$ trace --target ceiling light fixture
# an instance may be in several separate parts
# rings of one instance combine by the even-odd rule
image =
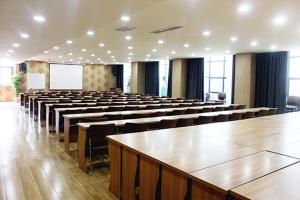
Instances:
[[[84,48],[80,50],[83,52],[86,52],[88,50]]]
[[[102,60],[100,59],[102,58],[97,58],[98,61]]]
[[[132,56],[134,54],[130,52],[129,55]]]
[[[54,50],[58,50],[60,48],[58,46],[54,46],[53,48]]]
[[[68,55],[71,56],[73,55],[72,52],[69,52]]]
[[[230,50],[226,50],[226,54],[229,54],[231,51]]]
[[[82,57],[78,57],[78,59],[81,59],[79,60],[84,59]]]
[[[89,56],[94,57],[95,57],[95,54],[92,54]]]
[[[159,45],[160,44],[164,44],[164,41],[162,40],[158,40]]]
[[[157,49],[152,49],[152,52],[157,52]]]
[[[276,25],[283,25],[286,21],[286,17],[284,16],[278,16],[273,19],[273,23]]]
[[[20,36],[21,37],[25,39],[29,38],[30,36],[26,33],[21,33]]]
[[[107,52],[107,54],[111,54],[112,53],[109,49]]]
[[[105,45],[102,43],[99,44],[100,47],[104,47]]]
[[[131,46],[129,46],[128,49],[130,49],[130,50],[134,48]]]
[[[205,50],[208,51],[211,49],[208,47],[206,47]]]
[[[246,3],[242,3],[244,4],[241,4],[238,8],[239,13],[244,14],[248,13],[251,9],[251,8],[250,4]]]
[[[12,46],[17,48],[20,47],[20,44],[16,43],[13,43]]]
[[[33,19],[35,20],[35,21],[40,23],[45,22],[45,17],[44,17],[40,15],[36,15],[36,17],[35,15]]]
[[[188,44],[184,44],[184,45],[185,48],[189,48],[190,45]]]
[[[257,42],[255,41],[253,41],[249,44],[253,47],[257,46]]]
[[[8,50],[9,53],[14,53],[14,50]]]
[[[276,45],[272,45],[271,44],[270,49],[273,50],[277,49],[277,46]]]
[[[91,36],[95,35],[94,31],[90,30],[85,33],[89,36]]]
[[[63,58],[64,57],[60,55],[59,58]]]
[[[201,34],[203,34],[203,36],[210,36],[211,35],[210,31],[205,31]]]
[[[133,38],[130,36],[126,36],[125,39],[127,40],[131,40]]]
[[[67,40],[66,43],[68,44],[72,44],[74,42],[71,40]]]
[[[151,55],[149,54],[145,55],[148,57],[151,57]]]
[[[231,37],[230,40],[231,42],[235,42],[239,39],[236,37]]]
[[[174,51],[172,51],[171,54],[173,54],[173,55],[177,53]]]
[[[49,52],[48,51],[44,51],[43,53],[48,54]]]
[[[130,21],[130,17],[125,15],[121,17],[121,20],[125,22]]]

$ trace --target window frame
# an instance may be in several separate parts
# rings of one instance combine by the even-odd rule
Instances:
[[[291,86],[290,82],[294,80],[299,81],[300,81],[300,76],[296,77],[298,76],[294,76],[290,77],[290,74],[289,74],[291,66],[291,59],[299,59],[300,61],[300,56],[294,55],[293,56],[289,56],[288,68],[287,75],[288,76],[287,79],[288,79],[287,84],[287,96],[291,96],[290,91],[290,84]],[[295,96],[300,96],[300,93],[299,95],[295,94],[292,95]]]
[[[0,67],[0,69],[7,68],[11,70],[11,79],[13,77],[14,73],[14,67],[4,66],[5,67]],[[11,80],[8,84],[5,84],[1,83],[1,79],[0,82],[0,86],[12,86]]]
[[[208,76],[204,77],[207,78],[208,78],[208,91],[209,93],[218,94],[220,92],[224,92],[225,90],[225,81],[227,78],[225,71],[226,73],[226,63],[227,61],[226,56],[223,56],[223,60],[211,60],[211,57],[209,57],[208,61],[204,61],[208,63],[209,72]],[[223,75],[222,77],[218,76],[212,76],[211,73],[211,66],[212,68],[211,64],[215,62],[222,63],[223,63],[222,71]],[[213,79],[217,80],[222,79],[222,91],[211,91],[211,80]]]

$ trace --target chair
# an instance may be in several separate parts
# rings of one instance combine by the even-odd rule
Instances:
[[[122,120],[123,118],[123,116],[121,115],[106,115],[104,116],[108,119],[106,120]]]
[[[150,117],[156,117],[165,116],[168,114],[165,112],[157,112],[152,114],[151,113]]]
[[[236,106],[232,105],[229,105],[227,109],[228,110],[236,110]]]
[[[226,109],[223,107],[215,107],[213,110],[213,112],[224,111]]]
[[[146,109],[159,109],[160,107],[160,105],[147,105]]]
[[[243,113],[234,113],[229,116],[229,121],[241,120],[243,116]]]
[[[255,112],[246,112],[245,114],[244,112],[242,119],[248,119],[256,117],[255,116]]]
[[[195,114],[199,112],[201,110],[199,109],[187,109],[185,113],[186,114]]]
[[[288,96],[287,99],[286,111],[288,112],[292,112],[299,111],[300,109],[300,97],[296,96]]]
[[[236,108],[236,110],[245,109],[246,107],[246,105],[238,105]]]
[[[260,117],[267,116],[269,112],[269,110],[260,110],[259,112],[255,113],[256,117]]]
[[[212,112],[213,110],[213,108],[209,108],[205,107],[201,109],[200,109],[198,113],[203,113]]]
[[[278,109],[276,108],[270,108],[268,114],[269,115],[276,115],[278,111]]]
[[[172,108],[172,105],[168,104],[162,104],[161,103],[160,108]]]
[[[157,124],[155,128],[160,129],[176,128],[177,123],[177,119],[173,120],[162,120]]]
[[[124,126],[123,131],[123,133],[130,133],[139,132],[143,132],[148,130],[148,125],[146,124],[129,123],[128,123],[127,122]]]
[[[213,116],[199,116],[198,118],[194,119],[194,124],[198,125],[212,123],[214,118]]]
[[[226,93],[225,92],[221,92],[219,93],[218,94],[218,99],[224,103],[226,102]]]
[[[214,121],[217,122],[224,122],[228,121],[229,117],[229,115],[225,114],[221,114],[219,115],[216,117],[215,117]]]
[[[141,109],[137,106],[126,106],[124,110],[126,111],[131,110],[137,110]]]
[[[174,115],[181,115],[185,114],[186,110],[174,110],[171,112],[167,114],[171,116]]]
[[[130,115],[124,115],[124,117],[122,118],[127,119],[132,119],[145,118],[149,117],[149,114],[132,114]]]
[[[117,107],[109,106],[107,110],[107,112],[121,111],[125,110],[124,109],[123,107]]]
[[[113,124],[107,124],[105,125],[92,125],[88,128],[86,137],[85,148],[85,155],[89,157],[90,161],[90,169],[92,174],[92,172],[93,167],[92,159],[98,156],[100,156],[104,154],[107,154],[108,150],[108,143],[106,137],[106,136],[115,134],[115,125]]]
[[[193,119],[191,118],[181,118],[183,119],[178,119],[176,127],[177,125],[177,127],[181,127],[192,126],[193,124]]]

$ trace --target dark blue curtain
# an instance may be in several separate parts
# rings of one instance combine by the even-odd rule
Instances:
[[[170,60],[169,63],[169,69],[168,82],[168,86],[167,93],[168,97],[172,97],[172,78],[173,64],[173,60]]]
[[[145,94],[155,95],[158,96],[159,94],[159,62],[145,62]]]
[[[21,73],[22,72],[26,74],[27,72],[27,63],[23,62],[24,63],[20,63],[19,68]]]
[[[204,58],[194,58],[190,59],[187,59],[187,75],[186,94],[186,98],[189,99],[199,99],[203,100],[204,96]]]
[[[235,78],[236,62],[236,55],[233,55],[232,68],[232,82],[231,97],[231,101],[232,105],[234,103],[235,89]]]
[[[256,54],[256,76],[255,107],[277,107],[279,112],[284,114],[286,105],[287,80],[288,56],[288,52],[274,52],[270,53],[260,53]]]
[[[123,67],[124,69],[123,65],[114,65],[110,66],[112,67],[112,73],[116,78],[116,87],[121,89],[123,91]]]

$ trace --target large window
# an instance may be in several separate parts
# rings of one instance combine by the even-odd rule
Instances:
[[[300,53],[295,52],[291,52],[289,61],[289,65],[288,82],[288,87],[289,85],[288,94],[290,96],[300,96]]]
[[[159,95],[162,96],[167,96],[168,83],[169,67],[169,60],[160,60],[159,63]]]
[[[9,86],[11,85],[11,81],[13,74],[13,67],[0,67],[0,85]]]
[[[123,77],[124,75],[123,82],[123,91],[126,92],[130,92],[131,84],[131,63],[126,63],[122,65],[124,66],[123,73]]]
[[[205,77],[204,88],[204,92],[210,94],[210,99],[213,100],[217,100],[218,98],[218,93],[222,92],[226,92],[226,101],[227,103],[231,103],[232,81],[232,57],[231,55],[229,56],[213,56],[205,57],[205,67],[204,71]]]

